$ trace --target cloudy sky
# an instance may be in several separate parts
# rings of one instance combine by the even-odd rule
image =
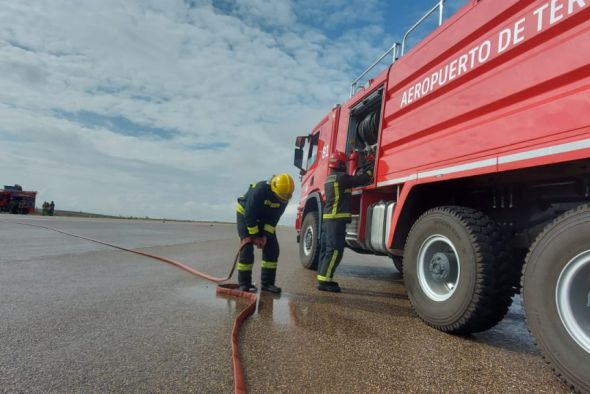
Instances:
[[[297,172],[292,165],[294,137],[306,134],[333,105],[347,99],[350,82],[406,31],[436,0],[132,0],[3,0],[0,9],[0,185],[22,184],[25,189],[38,191],[37,205],[53,199],[59,209],[129,216],[234,221],[235,199],[245,191],[249,183],[267,178],[274,173],[289,172],[297,181]],[[293,225],[296,197],[280,223]],[[468,0],[449,0],[449,15]]]

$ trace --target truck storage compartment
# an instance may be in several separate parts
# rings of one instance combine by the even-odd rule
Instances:
[[[387,203],[386,212],[386,217],[385,232],[383,242],[383,246],[385,250],[389,250],[387,248],[387,242],[389,238],[391,230],[391,225],[393,214],[393,212],[395,207],[395,203],[396,202],[392,201]]]
[[[373,207],[371,217],[372,217],[371,226],[367,227],[370,233],[369,233],[367,238],[369,242],[371,249],[379,253],[387,253],[383,248],[382,242],[385,229],[385,217],[386,207],[384,203],[380,202],[381,203],[374,204]]]
[[[352,215],[351,222],[346,225],[346,233],[345,240],[347,245],[351,248],[357,250],[361,249],[366,249],[365,244],[359,240],[358,232],[359,222],[359,215]]]
[[[370,204],[367,210],[367,216],[365,230],[365,241],[367,249],[371,250],[373,252],[377,252],[377,251],[373,246],[371,241],[371,237],[373,224],[374,219],[376,219],[373,214],[374,209],[377,204],[378,203]]]
[[[386,202],[383,201],[373,204],[369,207],[366,230],[366,237],[367,247],[375,253],[388,255],[389,253],[386,245],[389,236],[391,219],[395,205],[395,202],[391,201]]]

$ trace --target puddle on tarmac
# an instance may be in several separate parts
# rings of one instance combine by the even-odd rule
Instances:
[[[313,325],[320,315],[322,306],[318,306],[316,297],[305,295],[297,295],[284,293],[279,296],[271,295],[267,293],[259,294],[257,309],[255,318],[268,320],[272,320],[275,325],[292,326],[300,326]]]
[[[331,316],[335,319],[331,314],[326,315],[326,309],[332,310],[331,305],[340,305],[340,300],[353,309],[365,311],[377,308],[376,304],[381,309],[385,308],[387,312],[392,305],[380,303],[375,304],[375,300],[366,301],[361,299],[353,302],[349,299],[332,298],[327,302],[321,302],[316,296],[284,293],[277,295],[259,291],[257,295],[257,307],[253,318],[269,321],[276,325],[289,326],[315,326],[318,320],[323,318],[329,320],[327,316]],[[184,288],[179,291],[182,298],[197,305],[215,308],[225,308],[228,313],[236,313],[242,310],[248,301],[244,299],[216,293],[216,284],[201,284]],[[396,299],[389,293],[385,293],[386,298]],[[379,293],[374,295],[382,298],[383,294]],[[330,324],[330,321],[326,321],[321,324]],[[342,320],[342,315],[337,318]]]
[[[278,296],[259,291],[256,311],[253,318],[269,321],[276,325],[287,326],[295,326],[303,328],[311,327],[315,330],[319,324],[324,327],[334,324],[332,320],[341,322],[342,316],[336,316],[322,317],[328,304],[324,305],[314,296],[284,293]],[[482,333],[474,334],[473,339],[480,343],[496,347],[500,347],[515,352],[537,355],[538,351],[527,329],[522,306],[522,300],[521,296],[516,296],[513,304],[505,319],[493,329]],[[243,309],[247,302],[243,299],[216,293],[216,285],[207,283],[187,287],[179,290],[180,294],[183,299],[201,306],[224,309],[228,315],[234,315]],[[359,304],[357,309],[364,309],[363,304]],[[354,325],[358,325],[358,321],[354,321]]]
[[[260,293],[258,297],[257,313],[259,317],[267,319],[272,319],[273,323],[277,324],[286,325],[294,324],[292,308],[293,310],[293,300],[286,294],[282,294],[279,296],[273,295],[266,293]]]
[[[216,284],[200,284],[198,285],[188,286],[179,290],[179,294],[183,299],[196,304],[214,308],[225,308],[232,313],[239,312],[246,305],[248,301],[242,298],[216,293]],[[279,296],[259,291],[257,294],[257,308],[254,316],[266,319],[272,319],[273,323],[283,325],[294,324],[294,309],[296,306],[293,300],[286,293]]]
[[[224,295],[218,295],[216,291],[217,285],[213,283],[205,283],[201,284],[188,286],[179,290],[180,296],[185,300],[200,305],[204,305],[209,307],[220,308],[224,307],[233,312],[236,308],[237,303],[240,307],[244,301],[238,298]]]
[[[500,347],[514,352],[525,353],[535,355],[540,354],[535,345],[533,337],[528,331],[524,314],[522,302],[522,296],[516,295],[513,300],[513,303],[504,319],[496,326],[493,329],[480,333],[472,335],[478,342],[487,344],[496,347]]]
[[[384,282],[402,281],[402,275],[393,267],[378,267],[359,264],[348,264],[342,264],[338,270],[338,275],[345,277],[376,280]]]

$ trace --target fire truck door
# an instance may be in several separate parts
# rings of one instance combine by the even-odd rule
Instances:
[[[330,151],[330,139],[332,131],[333,122],[332,117],[327,117],[326,121],[320,125],[318,129],[310,135],[307,153],[304,159],[305,163],[305,173],[302,179],[302,190],[308,193],[322,189],[327,173],[327,163]]]

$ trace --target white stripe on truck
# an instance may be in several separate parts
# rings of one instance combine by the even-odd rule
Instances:
[[[590,138],[585,140],[582,140],[558,145],[536,149],[530,151],[513,154],[499,157],[499,164],[509,163],[524,160],[552,155],[590,148]]]
[[[498,159],[487,159],[454,166],[421,172],[416,173],[411,175],[377,183],[377,187],[399,184],[413,180],[420,179],[465,171],[482,168],[519,161],[565,153],[590,148],[590,139],[586,139],[573,142],[551,146],[513,154],[498,157]]]

